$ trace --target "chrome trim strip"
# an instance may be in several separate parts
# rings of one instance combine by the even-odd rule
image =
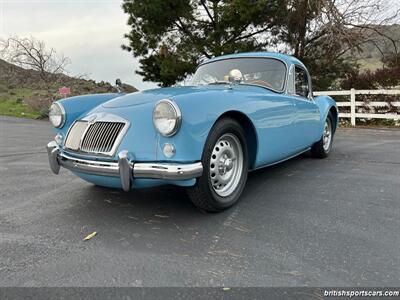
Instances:
[[[63,105],[57,101],[58,102],[54,102],[50,105],[56,105],[60,108],[61,112],[62,120],[59,126],[54,126],[51,121],[50,123],[51,123],[53,127],[60,129],[65,125],[66,121],[66,113],[65,109]]]
[[[133,177],[136,178],[164,179],[171,180],[185,180],[194,178],[202,176],[203,168],[201,161],[196,163],[186,164],[157,163],[134,163]]]
[[[74,171],[92,174],[96,175],[119,177],[120,175],[118,162],[93,161],[93,160],[80,159],[72,157],[64,153],[60,153],[58,157],[58,163],[65,168]]]
[[[60,166],[58,162],[59,148],[56,142],[54,141],[52,141],[48,143],[46,149],[47,149],[48,157],[50,168],[54,174],[58,174],[60,169]]]
[[[119,173],[121,181],[122,189],[127,192],[130,190],[131,186],[131,173],[132,175],[131,168],[132,168],[130,163],[128,159],[129,159],[129,155],[128,151],[124,150],[125,151],[121,151],[118,155],[118,159]]]
[[[312,101],[314,101],[312,83],[312,79],[308,69],[303,66],[299,64],[296,63],[292,65],[293,71],[295,72],[295,68],[297,67],[301,69],[306,72],[308,79],[309,94],[308,97],[304,97],[295,93],[296,92],[295,90],[293,95],[300,98]],[[294,82],[293,83],[295,88],[295,73],[293,75]]]
[[[62,123],[56,128],[62,129],[66,122],[66,112],[64,107],[61,103],[57,102],[53,102],[56,104],[60,107],[62,114]]]

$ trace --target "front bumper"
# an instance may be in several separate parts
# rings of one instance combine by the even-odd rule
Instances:
[[[47,149],[50,167],[54,174],[58,174],[61,166],[72,171],[95,175],[116,177],[120,177],[123,190],[129,191],[134,178],[156,179],[173,180],[186,180],[195,178],[202,175],[203,169],[201,162],[187,164],[161,163],[135,163],[129,156],[128,151],[121,151],[118,155],[118,162],[99,161],[76,158],[61,152],[59,147],[54,140],[47,145]]]

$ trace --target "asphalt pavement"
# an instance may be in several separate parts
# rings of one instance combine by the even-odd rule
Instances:
[[[217,214],[204,214],[194,208],[182,189],[170,186],[125,192],[97,187],[81,180],[65,169],[56,177],[49,169],[44,145],[55,136],[49,122],[0,117],[0,286],[279,286],[400,286],[400,130],[380,129],[341,129],[337,133],[332,154],[328,159],[320,160],[304,155],[275,166],[252,172],[240,203],[228,211]],[[87,242],[81,240],[95,230],[98,234]]]

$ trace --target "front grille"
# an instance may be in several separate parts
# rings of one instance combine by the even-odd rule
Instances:
[[[99,153],[106,153],[111,151],[116,140],[119,134],[123,128],[125,124],[124,123],[108,122],[97,122],[89,127],[83,140],[80,149],[82,151],[92,153],[92,152]]]
[[[101,154],[112,155],[111,151],[112,151],[115,144],[125,125],[123,122],[112,122],[100,121],[90,124],[86,122],[79,121],[74,124],[69,133],[65,145],[65,147],[71,150],[84,152],[87,153]]]

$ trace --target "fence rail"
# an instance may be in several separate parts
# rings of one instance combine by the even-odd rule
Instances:
[[[315,96],[323,95],[334,96],[350,96],[350,102],[337,102],[337,106],[339,107],[339,118],[351,118],[351,123],[354,127],[356,124],[356,119],[359,118],[385,119],[396,120],[400,120],[400,114],[392,113],[386,113],[382,114],[376,113],[358,113],[356,108],[361,106],[364,107],[400,107],[400,101],[391,102],[381,101],[374,101],[370,102],[356,101],[356,95],[400,95],[400,90],[360,90],[350,89],[352,90],[336,91],[328,91],[314,92]],[[350,113],[340,112],[340,107],[350,107]]]

